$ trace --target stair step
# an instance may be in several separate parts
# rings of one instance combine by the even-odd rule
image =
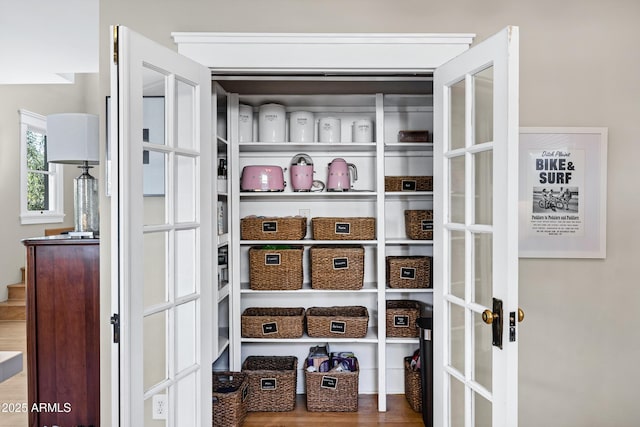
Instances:
[[[7,301],[3,302],[0,302],[0,320],[26,320],[26,306],[24,301]]]
[[[18,283],[7,286],[8,292],[8,300],[20,300],[24,301],[26,296],[26,285],[23,283]]]

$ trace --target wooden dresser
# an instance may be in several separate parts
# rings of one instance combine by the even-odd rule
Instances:
[[[89,426],[98,427],[100,391],[99,373],[99,239],[70,238],[63,235],[23,240],[27,250],[27,352],[29,427],[36,427],[57,425],[66,427]]]

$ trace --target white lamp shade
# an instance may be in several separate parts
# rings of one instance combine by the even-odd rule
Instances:
[[[86,161],[90,164],[98,164],[99,160],[99,119],[97,115],[81,113],[63,113],[61,114],[53,114],[47,116],[47,161],[55,163],[80,164]]]

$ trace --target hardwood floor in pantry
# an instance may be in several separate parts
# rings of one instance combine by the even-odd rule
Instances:
[[[249,412],[242,427],[271,427],[290,426],[311,427],[342,426],[346,427],[359,426],[423,426],[422,414],[413,411],[403,395],[387,395],[387,412],[377,412],[377,395],[359,395],[358,412],[310,412],[306,411],[305,399],[304,395],[298,395],[295,410],[288,412]]]
[[[12,321],[7,320],[5,321],[0,321],[0,351],[19,351],[23,352],[23,370],[18,374],[0,383],[0,427],[26,427],[28,423],[27,413],[22,411],[23,405],[27,405],[27,373],[26,369],[27,365],[26,356],[26,321],[22,320]]]

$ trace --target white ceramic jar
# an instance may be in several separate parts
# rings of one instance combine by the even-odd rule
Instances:
[[[260,105],[258,113],[259,139],[260,142],[284,142],[286,135],[286,110],[283,105],[272,103]]]
[[[341,123],[340,119],[333,117],[324,117],[319,120],[318,127],[319,142],[328,143],[341,143]]]
[[[314,128],[315,124],[314,120],[314,116],[312,112],[304,111],[294,111],[290,113],[289,120],[289,139],[291,142],[304,143],[313,142],[314,136]]]
[[[239,104],[239,112],[238,123],[239,133],[238,138],[239,142],[254,142],[253,133],[253,107],[249,105]]]
[[[352,127],[352,141],[360,143],[368,143],[373,141],[373,124],[371,120],[367,119],[361,119],[353,122]]]

